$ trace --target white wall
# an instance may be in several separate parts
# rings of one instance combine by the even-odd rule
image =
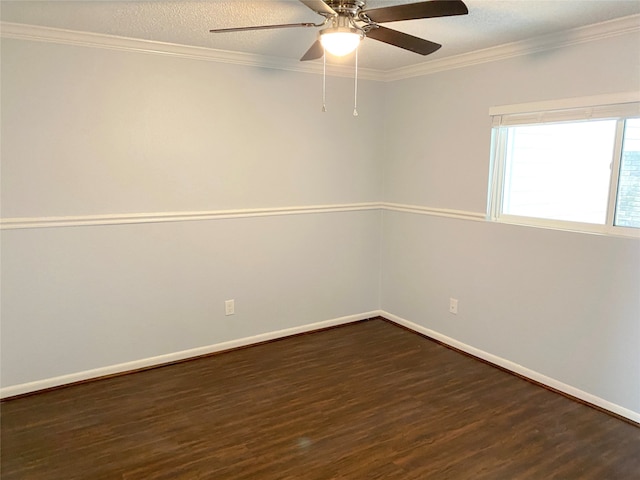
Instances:
[[[627,409],[640,413],[640,242],[636,239],[607,237],[395,212],[384,212],[382,309],[416,324]],[[385,166],[385,200],[390,202],[477,212],[486,212],[491,125],[488,113],[490,106],[639,90],[640,82],[640,40],[636,34],[623,36],[397,82],[389,86],[387,94],[388,148]],[[448,313],[449,297],[459,299],[459,313],[456,317]]]
[[[379,166],[381,141],[370,133],[380,123],[382,83],[360,81],[360,117],[353,118],[353,80],[331,77],[327,81],[328,113],[321,113],[322,78],[317,75],[230,65],[158,55],[2,39],[2,207],[3,217],[15,217],[233,209],[378,201],[380,188]]]
[[[638,241],[390,211],[353,211],[181,222],[2,230],[2,387],[12,386],[352,315],[379,309],[631,411],[640,413],[640,302],[638,298],[640,250]],[[320,76],[136,53],[11,40],[2,40],[2,218],[198,211],[345,204],[381,201],[479,213],[486,210],[491,106],[635,90],[640,84],[638,35],[628,35],[390,83],[360,82],[359,118],[352,118],[352,80],[329,78],[329,114],[320,114]],[[224,318],[222,302],[235,297],[238,315]],[[458,317],[447,314],[449,296],[460,300]]]
[[[203,211],[350,204],[380,200],[380,165],[382,145],[370,132],[376,131],[381,114],[382,83],[360,81],[360,117],[353,118],[353,83],[349,78],[327,78],[329,113],[321,113],[322,77],[315,75],[232,65],[158,55],[2,39],[2,218],[48,219],[57,216],[84,216]],[[1,385],[7,387],[321,322],[378,309],[380,211],[353,211],[158,223],[2,230],[2,304]],[[224,299],[236,300],[236,316],[224,317]]]
[[[16,385],[216,344],[378,309],[378,264],[379,212],[368,211],[326,214],[150,224],[10,230],[2,233],[2,386]],[[223,301],[235,298],[236,315],[224,317]]]

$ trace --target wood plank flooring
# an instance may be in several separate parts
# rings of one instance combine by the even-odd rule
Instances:
[[[1,403],[1,480],[103,479],[144,480],[213,479],[307,480],[386,479],[640,479],[640,428],[549,391],[379,319],[375,319],[319,332],[295,337],[152,370],[78,385]]]

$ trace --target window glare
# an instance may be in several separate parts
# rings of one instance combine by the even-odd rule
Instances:
[[[616,120],[602,120],[581,122],[509,127],[507,134],[507,152],[502,208],[503,214],[598,224],[605,224],[606,220],[614,142],[615,138]],[[639,146],[640,136],[628,141],[630,145]],[[640,156],[640,150],[636,149],[633,154]],[[636,125],[636,135],[640,130],[640,125]]]
[[[619,176],[619,182],[614,225],[619,226],[640,228],[640,118],[626,119],[623,141],[623,146]]]

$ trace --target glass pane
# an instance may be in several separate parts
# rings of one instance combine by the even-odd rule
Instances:
[[[620,167],[618,191],[616,204],[615,225],[619,226],[640,228],[640,118],[626,120],[624,133],[623,148]]]
[[[511,127],[508,131],[507,150],[503,203],[503,214],[598,224],[605,224],[606,220],[612,160],[616,126],[616,120],[600,120],[580,122]]]

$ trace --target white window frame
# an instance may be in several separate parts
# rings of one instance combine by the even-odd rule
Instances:
[[[640,228],[613,226],[617,195],[620,165],[622,150],[624,122],[625,118],[640,116],[640,92],[629,92],[618,94],[571,98],[567,99],[492,107],[489,112],[492,120],[491,150],[487,219],[495,222],[571,231],[620,236],[640,237]],[[616,135],[612,163],[606,222],[605,225],[502,214],[506,161],[507,127],[597,119],[613,119],[617,119]]]

